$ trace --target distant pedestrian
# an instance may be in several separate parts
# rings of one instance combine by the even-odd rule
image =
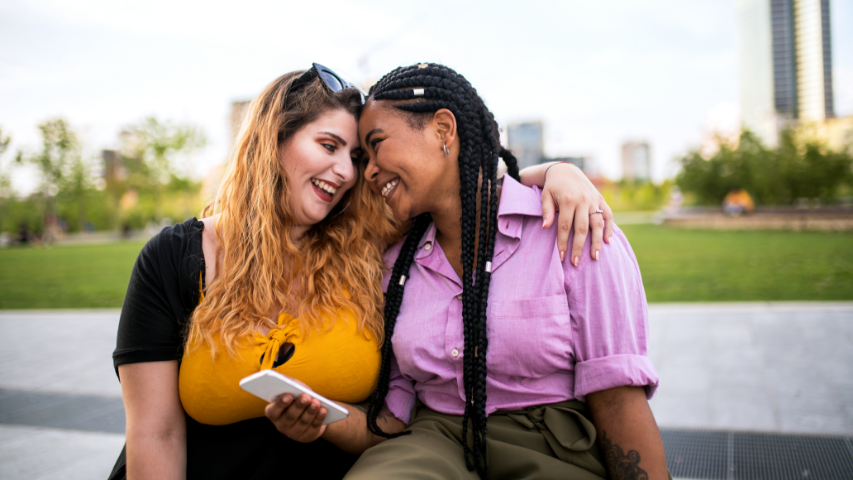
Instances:
[[[16,238],[16,242],[22,245],[28,245],[32,240],[32,234],[28,226],[25,222],[21,222],[23,223],[19,224],[17,237]]]
[[[734,216],[738,216],[747,213],[753,213],[755,206],[753,200],[747,191],[736,187],[727,194],[723,201],[723,210],[727,215]]]

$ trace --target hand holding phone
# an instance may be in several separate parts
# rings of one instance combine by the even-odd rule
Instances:
[[[293,380],[273,370],[263,370],[247,377],[240,381],[241,388],[270,403],[274,402],[277,398],[286,393],[291,393],[294,403],[304,393],[317,400],[328,412],[323,422],[323,426],[349,417],[349,411],[335,403],[325,398]]]

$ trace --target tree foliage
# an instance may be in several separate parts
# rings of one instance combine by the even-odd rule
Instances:
[[[61,118],[46,121],[38,125],[42,143],[40,152],[32,154],[19,151],[15,161],[19,163],[25,163],[33,165],[38,169],[40,176],[40,192],[54,196],[57,190],[74,168],[74,164],[79,163],[80,152],[79,143],[76,135],[71,129],[67,121]]]
[[[198,192],[200,185],[190,179],[188,155],[204,147],[207,141],[202,130],[192,125],[163,122],[153,117],[149,117],[136,124],[132,125],[120,134],[122,145],[120,152],[120,160],[125,175],[108,179],[107,186],[114,204],[128,192],[132,192],[139,200],[133,203],[132,207],[124,207],[122,213],[122,222],[136,224],[153,220],[160,221],[166,217],[164,195],[177,194],[181,197],[184,204],[190,203],[187,196]]]
[[[38,125],[42,144],[40,151],[34,153],[18,152],[16,163],[34,165],[38,170],[40,178],[39,192],[42,197],[42,214],[53,222],[58,212],[58,198],[75,205],[77,212],[77,222],[81,229],[86,221],[86,197],[93,184],[93,170],[90,159],[84,157],[78,137],[66,120],[61,118],[48,120]]]
[[[122,148],[111,156],[95,156],[87,152],[70,124],[62,118],[50,119],[38,125],[41,141],[40,147],[33,151],[18,151],[12,166],[30,165],[36,168],[40,180],[36,193],[26,198],[16,198],[11,189],[10,175],[0,164],[0,231],[15,231],[20,224],[26,224],[34,232],[47,232],[49,226],[66,225],[73,231],[91,227],[115,230],[125,225],[139,229],[153,221],[158,222],[165,217],[182,218],[198,210],[200,183],[191,178],[186,155],[206,145],[205,134],[195,126],[162,121],[151,116],[129,127],[119,135]],[[9,139],[0,132],[0,155],[8,148]]]
[[[169,183],[172,178],[185,178],[187,173],[186,165],[179,164],[178,157],[184,156],[204,147],[207,141],[203,132],[194,126],[160,121],[154,117],[148,117],[139,123],[132,126],[122,133],[122,153],[126,158],[137,160],[140,167],[139,173],[143,174],[150,185]]]
[[[7,136],[4,137],[2,133],[2,128],[0,128],[0,157],[4,154],[8,147],[11,141],[11,138]]]
[[[3,162],[3,156],[8,148],[11,141],[11,137],[3,135],[2,128],[0,128],[0,202],[13,195],[10,171]],[[2,221],[1,216],[0,221]]]
[[[791,130],[782,132],[778,148],[765,147],[756,135],[744,129],[735,145],[718,138],[718,151],[708,159],[696,149],[678,160],[682,168],[676,178],[676,183],[683,191],[692,193],[700,204],[719,205],[728,192],[736,188],[746,189],[757,203],[765,205],[787,205],[800,198],[817,198],[828,200],[836,198],[841,187],[852,184],[853,178],[853,157],[847,152],[833,152],[814,140],[800,138]]]
[[[2,228],[5,223],[8,216],[9,204],[10,200],[14,193],[11,180],[11,173],[4,160],[4,154],[10,145],[11,139],[8,135],[4,136],[0,127],[0,233],[2,233]]]

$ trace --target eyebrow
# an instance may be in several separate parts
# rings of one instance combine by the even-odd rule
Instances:
[[[383,130],[380,128],[374,128],[366,134],[365,139],[365,144],[369,146],[369,144],[371,137],[374,133],[383,133]]]
[[[347,143],[343,138],[336,134],[331,132],[323,131],[321,132],[317,132],[319,133],[328,135],[332,137],[337,141],[343,145],[341,146],[347,146]]]

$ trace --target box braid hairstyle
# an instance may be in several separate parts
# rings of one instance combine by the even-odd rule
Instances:
[[[464,339],[463,376],[466,397],[462,431],[463,447],[468,470],[473,471],[475,467],[482,478],[489,478],[486,454],[486,362],[488,346],[486,313],[490,279],[490,266],[494,251],[498,205],[497,184],[498,157],[503,159],[512,178],[519,180],[517,160],[508,150],[501,146],[498,125],[477,92],[465,78],[449,68],[435,64],[418,64],[398,68],[386,75],[370,89],[369,99],[383,101],[404,114],[412,128],[423,128],[427,119],[440,109],[446,108],[456,116],[460,141],[459,168],[461,184],[460,193],[462,206],[463,324]],[[376,421],[389,389],[390,372],[391,340],[403,297],[405,281],[420,240],[431,222],[429,213],[416,217],[395,264],[386,294],[384,315],[386,340],[383,345],[381,369],[377,388],[372,397],[368,412],[368,427],[374,434],[388,438],[394,437],[380,430]],[[473,434],[473,449],[468,446],[467,431],[470,420]],[[479,217],[479,240],[475,253],[475,230]],[[478,212],[476,197],[481,174],[480,207]]]

